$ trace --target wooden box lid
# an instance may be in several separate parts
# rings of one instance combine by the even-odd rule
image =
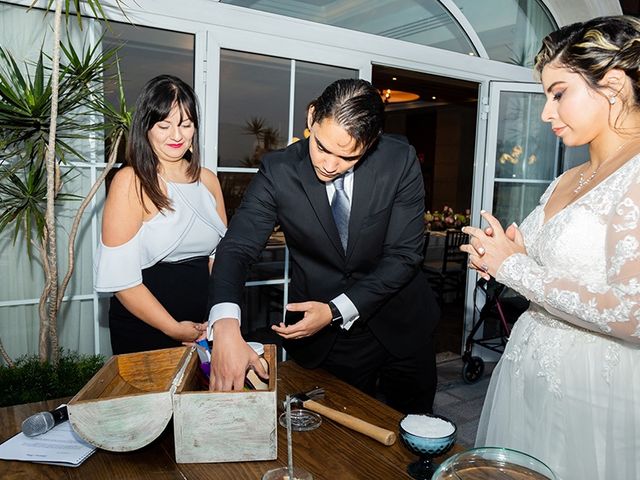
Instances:
[[[88,442],[102,449],[113,451],[129,451],[138,449],[150,443],[162,433],[172,416],[172,394],[180,387],[186,371],[195,370],[199,362],[194,348],[184,347],[166,349],[112,356],[92,379],[78,392],[68,404],[69,419],[75,432]]]

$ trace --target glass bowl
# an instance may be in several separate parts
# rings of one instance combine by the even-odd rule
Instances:
[[[444,417],[437,415],[426,414],[425,416],[442,420],[450,424],[453,428],[453,432],[445,436],[433,437],[423,436],[417,435],[408,431],[403,428],[401,420],[399,428],[400,437],[409,451],[419,456],[418,460],[408,465],[407,471],[414,479],[425,480],[431,479],[436,466],[432,459],[447,452],[453,445],[456,438],[457,428],[452,421]]]
[[[451,456],[439,466],[433,475],[432,480],[488,480],[498,478],[517,480],[558,480],[555,475],[548,466],[534,457],[519,451],[505,448],[493,447],[481,447],[471,449]]]

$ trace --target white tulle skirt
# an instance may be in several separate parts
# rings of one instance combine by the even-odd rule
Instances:
[[[542,312],[528,311],[516,322],[506,349],[492,376],[479,424],[476,446],[496,446],[512,448],[530,454],[547,464],[561,480],[640,480],[640,347],[588,332],[551,318]]]

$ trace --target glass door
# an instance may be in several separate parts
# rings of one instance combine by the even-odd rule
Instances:
[[[545,101],[540,84],[519,84],[500,82],[491,82],[489,90],[489,107],[485,159],[485,176],[483,184],[482,209],[492,212],[505,226],[514,221],[519,224],[533,209],[548,186],[559,173],[561,165],[561,152],[560,141],[540,118]]]
[[[541,119],[545,98],[540,84],[496,82],[489,82],[481,87],[482,97],[481,120],[486,120],[485,141],[476,145],[478,149],[476,175],[480,177],[476,181],[480,195],[475,204],[480,204],[480,209],[474,206],[473,225],[486,226],[477,213],[481,208],[493,213],[504,227],[514,221],[519,224],[535,207],[547,187],[561,171],[563,149],[559,140]],[[479,320],[479,314],[485,303],[485,292],[476,282],[480,279],[475,275],[468,275],[463,350],[468,335]],[[495,350],[479,347],[477,340],[493,338],[497,333],[495,325],[481,325],[473,336],[472,354],[488,361],[496,361],[499,356]],[[486,342],[494,345],[498,340]],[[483,95],[483,89],[489,95]]]

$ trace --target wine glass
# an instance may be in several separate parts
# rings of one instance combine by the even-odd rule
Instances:
[[[408,415],[401,421],[399,426],[400,436],[407,449],[419,456],[418,460],[408,465],[407,471],[414,479],[421,480],[430,480],[437,466],[433,463],[433,458],[441,455],[447,452],[453,445],[455,441],[457,429],[454,423],[447,418],[437,415],[426,414],[424,415],[415,416]],[[406,430],[403,426],[403,422],[410,417],[426,417],[425,420],[436,419],[446,422],[453,428],[453,431],[443,436],[437,436],[437,433],[432,436],[421,434],[417,434]]]

